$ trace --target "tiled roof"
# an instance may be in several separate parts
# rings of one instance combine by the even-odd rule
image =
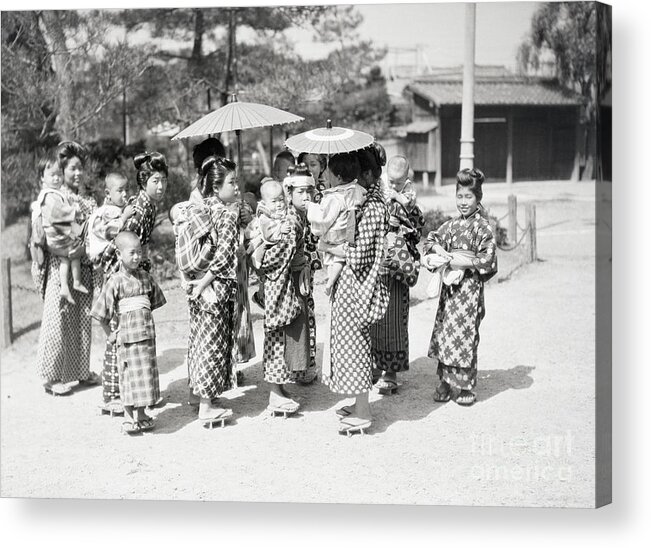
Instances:
[[[552,80],[537,79],[510,75],[506,75],[499,77],[481,77],[475,79],[474,104],[479,105],[577,105],[582,103],[580,95],[565,89]],[[445,105],[460,105],[462,101],[462,79],[460,74],[447,74],[428,77],[422,77],[408,85],[406,89],[440,106]]]

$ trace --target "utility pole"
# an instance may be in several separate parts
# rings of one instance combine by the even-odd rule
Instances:
[[[475,59],[475,27],[476,3],[467,3],[465,6],[465,34],[464,57],[463,88],[461,129],[460,150],[460,169],[470,168],[471,170],[474,166],[474,81]]]

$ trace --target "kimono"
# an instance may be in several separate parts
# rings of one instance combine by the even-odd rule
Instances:
[[[346,245],[346,263],[333,289],[331,300],[330,361],[324,364],[322,375],[323,381],[333,392],[352,396],[370,391],[372,387],[372,370],[373,366],[370,327],[385,315],[388,306],[389,294],[380,272],[385,253],[384,240],[388,225],[387,210],[381,192],[378,180],[369,187],[366,202],[362,205],[354,245]]]
[[[236,211],[228,207],[216,197],[212,196],[204,199],[204,203],[211,208],[212,221],[218,235],[215,252],[209,269],[215,276],[214,282],[196,299],[188,297],[190,321],[187,362],[189,376],[188,381],[191,392],[203,399],[213,399],[232,387],[233,367],[234,321],[235,303],[237,296],[237,255],[239,243],[238,215]]]
[[[138,236],[143,247],[143,259],[140,265],[148,272],[151,267],[147,254],[148,244],[154,227],[157,211],[156,205],[142,188],[137,195],[129,199],[128,203],[134,207],[134,213],[123,225],[121,231],[132,231]],[[104,354],[104,360],[102,376],[103,398],[105,403],[120,398],[119,385],[119,375],[117,359],[117,346],[107,341]],[[105,248],[100,259],[101,269],[104,273],[105,280],[119,270],[120,263],[117,257],[115,244],[112,240]],[[111,323],[111,330],[117,329],[117,317]]]
[[[409,287],[383,270],[384,281],[389,291],[389,303],[386,315],[376,324],[371,328],[372,348],[372,355],[375,369],[396,372],[407,371],[409,367],[409,334],[408,330],[409,316]],[[387,205],[389,212],[403,227],[409,224],[414,228],[404,235],[411,255],[418,257],[419,253],[416,246],[420,243],[424,221],[423,211],[411,199],[409,205],[404,209],[394,202]],[[388,230],[397,230],[394,226]]]
[[[155,404],[160,397],[159,378],[156,359],[155,325],[151,312],[165,304],[166,300],[161,290],[149,273],[142,269],[131,272],[121,268],[106,281],[91,311],[91,316],[103,323],[110,323],[113,318],[118,317],[117,348],[120,397],[124,406],[143,407]]]
[[[256,356],[248,292],[249,276],[244,237],[245,224],[240,219],[241,215],[240,208],[247,208],[252,213],[250,205],[245,202],[238,202],[231,207],[236,213],[238,217],[237,275],[237,284],[234,314],[234,327],[233,358],[234,364],[246,362]],[[237,376],[233,374],[233,387],[237,387]]]
[[[37,370],[40,377],[47,382],[59,381],[65,383],[87,379],[90,373],[91,325],[90,311],[93,299],[93,288],[98,285],[98,281],[94,276],[92,265],[82,257],[81,264],[81,281],[89,291],[87,295],[79,292],[74,305],[60,298],[60,263],[59,258],[45,249],[43,264],[32,263],[32,278],[44,303],[37,355]],[[73,205],[75,209],[75,222],[82,226],[97,207],[95,200],[91,197],[79,196],[64,185],[60,190]]]
[[[433,231],[428,235],[424,250],[425,254],[432,252],[434,245],[439,244],[447,251],[463,250],[472,252],[476,256],[471,260],[475,268],[467,268],[459,284],[443,285],[428,353],[429,357],[438,359],[438,376],[451,386],[460,390],[472,390],[476,384],[477,370],[477,351],[479,343],[479,326],[485,314],[484,301],[484,283],[497,273],[496,241],[489,220],[482,215],[482,210],[478,209],[467,217],[459,216],[444,223],[437,231]]]
[[[281,240],[268,248],[265,252],[261,269],[265,276],[264,291],[264,300],[265,304],[263,364],[264,380],[269,383],[282,384],[303,380],[311,380],[306,377],[306,369],[313,363],[316,343],[311,337],[310,318],[314,319],[313,311],[310,307],[308,301],[311,296],[311,276],[305,256],[305,223],[295,208],[290,206],[287,212],[287,219],[292,225],[290,232],[282,235]]]

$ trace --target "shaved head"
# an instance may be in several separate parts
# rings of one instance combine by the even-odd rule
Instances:
[[[283,193],[283,188],[281,184],[277,181],[273,179],[269,179],[263,183],[260,189],[261,198],[266,201],[274,198]]]
[[[390,158],[387,164],[387,176],[389,180],[396,181],[402,181],[408,177],[410,168],[409,163],[405,157],[400,155],[398,155]]]
[[[141,246],[140,240],[134,232],[126,231],[124,232],[119,232],[114,241],[116,247],[121,251],[123,251],[128,248]]]
[[[127,178],[123,174],[116,172],[112,172],[107,174],[105,178],[105,188],[113,188],[117,185],[122,183],[127,182]]]

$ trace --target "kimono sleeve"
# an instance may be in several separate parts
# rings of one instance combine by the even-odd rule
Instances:
[[[481,232],[479,244],[475,253],[476,257],[472,259],[473,265],[479,273],[481,281],[486,282],[497,273],[497,246],[492,227],[487,221]]]
[[[69,227],[75,221],[76,209],[60,197],[53,193],[48,193],[45,197],[41,209],[41,213],[44,225],[55,226],[65,226]]]
[[[209,269],[215,277],[225,279],[236,279],[236,257],[239,233],[237,212],[226,209],[221,209],[218,211],[213,210],[213,223],[218,235],[215,252],[211,263]]]
[[[151,287],[149,294],[150,305],[152,311],[163,306],[166,303],[166,299],[160,287],[153,278],[150,274],[149,276]]]
[[[383,252],[384,248],[384,238],[387,228],[386,212],[383,204],[376,202],[367,202],[366,206],[362,208],[362,215],[357,228],[357,236],[354,247],[350,245],[346,246],[346,262],[354,272],[361,272],[370,269],[377,258],[377,254]]]
[[[342,200],[332,194],[324,194],[320,203],[310,202],[307,203],[307,218],[311,225],[312,231],[316,236],[321,237],[332,227],[342,210]]]
[[[117,285],[115,277],[110,277],[103,286],[98,297],[91,310],[90,315],[101,323],[108,324],[117,311]]]
[[[91,217],[92,227],[90,227],[94,235],[101,239],[109,241],[114,239],[119,231],[122,229],[123,223],[121,215],[106,209],[100,213]]]
[[[427,239],[423,247],[423,251],[425,255],[432,253],[435,245],[440,245],[447,251],[449,251],[448,231],[451,221],[451,220],[442,224],[437,230],[429,232]]]

